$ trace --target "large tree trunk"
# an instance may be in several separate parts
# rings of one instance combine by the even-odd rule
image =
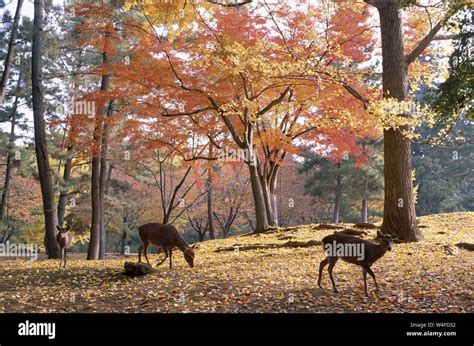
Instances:
[[[340,210],[342,199],[342,180],[341,175],[338,174],[336,177],[335,196],[335,203],[333,215],[333,220],[332,220],[334,224],[338,224],[340,221]]]
[[[400,131],[396,129],[384,130],[384,211],[382,233],[396,233],[399,239],[407,241],[418,241],[421,237],[416,224],[416,216],[412,183],[412,169],[411,144],[409,140],[405,139]],[[407,67],[405,59],[401,20],[397,0],[383,2],[377,5],[380,17],[382,44],[383,70],[383,85],[384,97],[404,100],[406,95],[406,71]]]
[[[44,116],[44,101],[42,77],[42,57],[41,40],[43,28],[43,7],[44,5],[42,0],[35,0],[34,5],[34,33],[32,49],[32,88],[33,108],[35,147],[42,198],[45,223],[45,245],[49,258],[60,258],[60,249],[56,239],[57,213],[54,198],[54,192],[46,138],[46,128]]]
[[[14,52],[18,30],[19,23],[23,1],[24,0],[18,0],[15,14],[12,26],[12,30],[8,46],[7,54],[5,60],[4,67],[0,83],[0,106],[3,102],[10,74],[15,52]]]
[[[264,197],[262,188],[258,174],[256,166],[250,163],[248,165],[252,190],[254,200],[256,223],[254,232],[259,233],[265,231],[268,227],[268,222],[266,209]]]

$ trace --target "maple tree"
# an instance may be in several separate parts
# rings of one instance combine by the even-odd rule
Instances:
[[[217,7],[205,7],[191,2],[191,9],[183,15],[189,23],[178,33],[157,31],[156,26],[163,17],[170,20],[163,12],[163,3],[143,3],[138,9],[153,19],[146,21],[134,22],[132,17],[123,20],[124,29],[140,43],[129,47],[130,62],[110,68],[115,77],[118,91],[127,101],[121,112],[133,118],[126,127],[130,131],[151,118],[160,123],[172,124],[179,121],[202,138],[203,145],[210,144],[221,150],[229,147],[243,151],[248,169],[253,193],[256,218],[256,231],[265,230],[268,224],[278,224],[275,200],[275,187],[279,168],[286,156],[297,152],[297,141],[324,138],[333,145],[335,151],[340,153],[359,137],[377,135],[373,127],[366,127],[371,117],[359,104],[346,101],[351,98],[350,88],[343,80],[342,75],[347,75],[355,69],[337,70],[331,65],[344,60],[344,53],[354,63],[361,63],[370,56],[351,43],[356,35],[358,44],[368,41],[367,26],[356,24],[341,35],[347,25],[339,19],[342,15],[337,10],[326,12],[329,17],[333,17],[335,26],[323,28],[326,40],[323,47],[316,45],[317,37],[322,34],[314,30],[315,21],[320,18],[307,16],[308,11],[315,14],[324,7],[296,8],[291,6],[262,4],[254,8],[224,9]],[[361,8],[355,9],[340,4],[343,12],[363,22],[367,15]],[[318,62],[321,66],[314,69],[309,77],[305,71],[310,68],[309,61]],[[344,129],[344,137],[340,146],[341,137],[336,129]],[[218,158],[201,156],[211,161]],[[354,118],[366,119],[356,123]],[[212,14],[212,22],[205,13]],[[170,24],[165,22],[166,30]]]

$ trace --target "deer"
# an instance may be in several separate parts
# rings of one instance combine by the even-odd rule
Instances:
[[[375,283],[377,294],[379,293],[379,290],[375,275],[370,267],[385,254],[387,250],[391,251],[395,236],[388,234],[384,234],[378,230],[377,237],[381,241],[377,244],[361,239],[355,236],[339,233],[337,232],[322,239],[323,247],[327,256],[324,260],[320,262],[318,282],[318,286],[322,288],[321,284],[322,272],[325,266],[329,264],[328,269],[329,276],[331,280],[334,292],[338,293],[333,274],[333,269],[339,258],[346,262],[362,267],[362,271],[364,282],[364,287],[365,295],[368,296],[367,287],[367,273],[371,276]],[[359,248],[358,254],[353,252]]]
[[[56,226],[58,231],[59,231],[56,237],[56,239],[60,247],[61,251],[61,258],[59,268],[60,270],[63,265],[64,270],[65,268],[66,270],[67,258],[67,252],[71,244],[72,239],[72,235],[69,224],[66,228],[61,228],[63,227]]]
[[[172,252],[175,247],[182,251],[185,259],[190,267],[194,267],[194,261],[196,244],[190,247],[175,227],[171,225],[156,223],[147,223],[138,228],[140,237],[143,243],[138,249],[139,253],[138,254],[139,264],[141,261],[141,254],[143,250],[147,265],[151,265],[147,256],[147,250],[150,245],[161,247],[165,255],[165,256],[157,265],[157,266],[161,265],[169,256],[169,265],[172,270]]]

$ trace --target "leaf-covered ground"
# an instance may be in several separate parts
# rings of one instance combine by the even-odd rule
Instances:
[[[474,213],[454,213],[421,217],[425,240],[420,243],[398,244],[372,267],[377,277],[382,294],[380,299],[375,296],[373,281],[367,278],[371,296],[367,299],[363,293],[361,268],[339,261],[334,270],[340,294],[332,293],[327,271],[323,272],[323,290],[316,286],[316,270],[324,257],[321,245],[302,248],[279,248],[262,250],[214,252],[219,248],[237,245],[285,243],[290,240],[307,241],[320,239],[335,230],[318,230],[312,225],[277,231],[257,236],[251,235],[205,242],[198,251],[194,268],[188,267],[181,254],[175,251],[173,271],[163,264],[151,275],[133,278],[122,275],[124,261],[136,260],[136,256],[102,261],[89,261],[71,258],[67,271],[58,272],[58,261],[46,260],[31,261],[0,259],[0,312],[7,312],[470,312],[474,312],[473,275],[474,255],[469,251],[447,246],[462,242],[474,242]],[[375,235],[375,230],[369,230],[368,240]]]

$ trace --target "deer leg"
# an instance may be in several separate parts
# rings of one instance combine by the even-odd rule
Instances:
[[[172,269],[172,248],[170,248],[169,251],[170,266],[170,269]]]
[[[374,274],[370,267],[366,267],[364,268],[367,273],[369,273],[369,275],[373,278],[376,288],[377,292],[379,292],[379,290],[377,282]]]
[[[138,248],[138,262],[141,263],[141,256],[143,248],[143,245],[140,245]]]
[[[336,287],[335,281],[333,277],[333,269],[338,259],[337,257],[330,257],[329,260],[328,272],[332,283],[333,284],[333,288],[335,293],[338,293],[338,291]]]
[[[64,269],[66,269],[67,261],[67,248],[64,248]]]
[[[329,257],[327,257],[322,261],[320,263],[319,272],[318,281],[318,285],[321,289],[322,288],[321,284],[322,274],[323,270],[325,267],[329,262]]]
[[[149,245],[148,244],[144,244],[144,256],[146,260],[148,265],[151,265],[148,259],[147,254],[147,250]]]
[[[366,296],[368,296],[367,287],[367,271],[363,268],[362,267],[362,271],[364,282],[364,289]]]
[[[60,260],[59,269],[60,271],[62,267],[63,257],[63,250],[61,247],[61,255]]]
[[[164,247],[162,247],[163,253],[164,251],[165,257],[160,261],[162,262],[157,263],[157,266],[161,265],[168,257],[168,252],[166,248]]]

